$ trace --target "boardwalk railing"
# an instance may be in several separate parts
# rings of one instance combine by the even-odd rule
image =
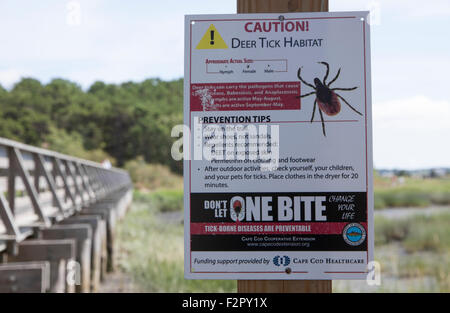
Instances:
[[[29,291],[52,291],[59,292],[76,290],[81,291],[96,291],[100,279],[107,269],[113,270],[113,236],[115,221],[124,214],[131,201],[132,195],[132,185],[128,172],[115,168],[105,168],[100,164],[2,138],[0,138],[0,251],[2,264],[0,264],[0,292]],[[72,281],[68,278],[68,274],[72,275]]]

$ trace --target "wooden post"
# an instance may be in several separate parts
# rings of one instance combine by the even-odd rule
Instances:
[[[77,292],[90,292],[91,264],[91,252],[92,238],[93,234],[91,225],[89,224],[79,223],[81,224],[76,224],[54,225],[50,228],[42,229],[40,231],[41,238],[45,240],[63,240],[67,238],[75,240],[75,259],[80,266],[80,285],[77,284],[75,288]],[[74,277],[77,277],[78,273],[76,273]]]
[[[332,289],[332,280],[238,280],[237,287],[239,293],[331,293]],[[237,0],[237,13],[277,13],[300,12],[309,12],[328,11],[328,0]]]

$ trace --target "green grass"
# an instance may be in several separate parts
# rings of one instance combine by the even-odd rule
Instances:
[[[118,260],[120,268],[132,277],[137,286],[139,291],[150,292],[236,292],[236,282],[228,280],[185,280],[183,267],[184,253],[184,240],[183,225],[179,223],[168,222],[162,218],[161,213],[164,209],[158,206],[162,204],[163,208],[166,204],[166,199],[159,202],[154,200],[166,196],[172,200],[178,198],[178,193],[164,191],[154,195],[140,195],[138,199],[135,199],[131,209],[122,222],[118,225],[117,236],[117,244],[120,255]]]
[[[144,190],[146,191],[160,189],[183,189],[183,177],[174,173],[166,166],[159,164],[150,164],[145,162],[142,157],[137,157],[135,160],[129,161],[124,166],[129,173],[134,185],[136,189]]]
[[[406,251],[410,253],[421,251],[428,251],[440,253],[450,252],[450,213],[443,213],[429,216],[419,215],[404,219],[398,219],[392,220],[377,217],[375,220],[375,243],[378,245],[387,244],[396,241],[401,241]]]
[[[423,279],[427,277],[436,281],[438,290],[442,292],[450,292],[450,213],[443,213],[429,216],[416,216],[406,219],[390,220],[383,218],[375,218],[375,248],[376,258],[382,265],[382,270],[384,274],[391,275],[401,278],[416,278]],[[387,253],[381,253],[387,249],[392,249]]]
[[[146,192],[134,191],[134,202],[141,203],[151,205],[154,209],[160,212],[168,212],[183,211],[183,203],[184,199],[183,194],[183,190],[175,189],[162,189],[152,192]]]
[[[389,207],[425,207],[429,206],[433,203],[431,195],[426,193],[406,189],[404,190],[389,190],[375,191],[374,198],[375,198],[374,203],[376,209],[379,209]]]
[[[119,265],[124,272],[132,277],[139,291],[152,292],[236,292],[236,282],[232,280],[185,280],[183,267],[184,251],[184,241],[183,226],[179,219],[170,220],[167,213],[183,215],[183,191],[179,188],[175,189],[158,189],[152,192],[135,191],[132,208],[118,226],[116,241],[119,253]],[[450,213],[441,213],[429,216],[419,215],[404,219],[391,220],[380,217],[375,218],[375,259],[382,264],[382,274],[399,279],[406,279],[407,283],[382,286],[378,291],[388,290],[393,291],[441,291],[450,292]],[[407,179],[402,185],[390,186],[388,181],[380,181],[378,177],[375,187],[375,202],[377,208],[412,206],[427,206],[431,204],[441,204],[448,205],[450,201],[450,185],[448,180],[438,179],[429,180]],[[425,284],[421,287],[408,284],[411,279],[415,281],[433,281],[433,286]]]
[[[379,209],[389,207],[424,207],[432,205],[450,205],[450,178],[431,179],[405,178],[403,182],[392,182],[388,179],[385,178],[375,177],[374,184],[374,205],[376,209]]]
[[[160,212],[164,212],[183,211],[183,204],[184,198],[182,190],[159,190],[159,191],[152,193],[152,197],[151,199]]]

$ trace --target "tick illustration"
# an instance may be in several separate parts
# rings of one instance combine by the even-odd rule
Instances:
[[[314,80],[314,85],[307,82],[301,77],[302,66],[298,69],[297,76],[302,83],[314,89],[313,91],[303,95],[297,96],[297,98],[303,98],[312,95],[316,96],[314,103],[312,115],[310,123],[313,122],[317,104],[319,107],[319,112],[322,125],[323,135],[326,137],[325,125],[322,112],[323,112],[329,116],[337,115],[341,109],[341,105],[340,100],[341,100],[356,113],[362,116],[362,114],[351,105],[349,104],[347,100],[334,91],[351,91],[357,89],[357,87],[347,88],[331,88],[331,85],[338,79],[341,69],[340,67],[335,77],[328,83],[326,81],[328,77],[330,67],[328,63],[323,61],[317,63],[324,65],[326,68],[326,73],[322,81],[317,76]]]
[[[241,202],[238,200],[237,200],[233,203],[233,207],[230,211],[230,216],[233,221],[241,221],[243,220],[245,216],[245,212],[243,209]]]

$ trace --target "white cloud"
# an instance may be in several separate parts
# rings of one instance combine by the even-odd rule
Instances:
[[[12,87],[14,83],[18,82],[22,77],[31,77],[32,75],[27,74],[27,72],[23,70],[15,69],[3,69],[5,70],[0,70],[0,83],[3,87],[8,89]]]
[[[377,168],[403,168],[407,169],[443,166],[450,167],[450,104],[449,100],[437,101],[424,96],[416,96],[414,97],[382,102],[373,104],[374,157],[374,163]]]

